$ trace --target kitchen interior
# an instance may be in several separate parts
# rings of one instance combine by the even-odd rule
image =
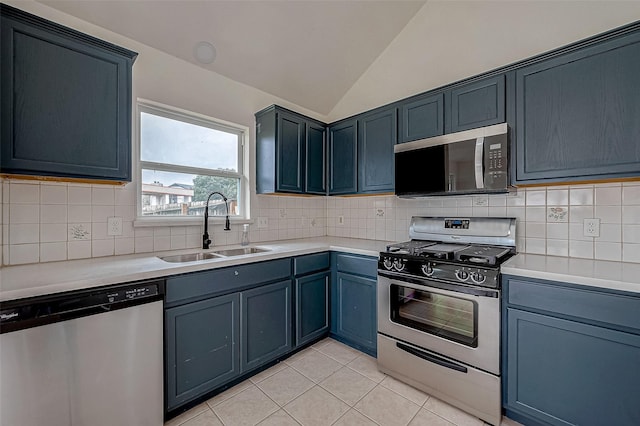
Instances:
[[[640,4],[636,2],[434,1],[334,2],[108,2],[4,0],[2,12],[2,94],[0,325],[0,425],[183,424],[424,425],[634,425],[640,423],[640,169],[640,87]],[[20,96],[5,79],[17,66],[21,44],[13,34],[32,34],[98,58],[97,48],[118,56],[119,109],[124,109],[124,174],[116,177],[67,164],[50,170],[41,157],[33,169],[23,164],[16,134],[25,130]],[[229,217],[230,200],[210,196],[211,220],[141,217],[140,104],[148,111],[163,107],[213,118],[244,130],[239,214]],[[317,135],[320,149],[282,150],[287,128],[298,132],[293,145]],[[193,56],[201,39],[216,47],[207,58]],[[317,170],[321,188],[312,190],[310,170]],[[45,95],[38,115],[49,115]],[[34,142],[50,155],[42,138]]]

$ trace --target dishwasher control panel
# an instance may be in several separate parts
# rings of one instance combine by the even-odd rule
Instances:
[[[0,312],[0,334],[45,324],[69,320],[80,317],[108,312],[158,300],[162,300],[164,293],[164,280],[156,280],[75,291],[3,302]]]
[[[109,303],[131,300],[155,296],[159,294],[159,290],[157,285],[142,285],[140,286],[134,287],[118,290],[105,294],[105,301]]]

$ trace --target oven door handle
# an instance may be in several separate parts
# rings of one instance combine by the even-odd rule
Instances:
[[[467,368],[461,365],[452,362],[444,358],[427,353],[411,347],[407,345],[400,343],[396,342],[396,346],[400,349],[425,360],[439,365],[444,367],[462,372],[467,374]]]

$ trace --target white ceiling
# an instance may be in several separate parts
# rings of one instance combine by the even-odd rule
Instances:
[[[392,0],[388,1],[272,1],[226,1],[128,0],[116,1],[94,0],[39,0],[44,4],[232,79],[256,88],[323,115],[327,115],[423,6],[425,1]],[[216,61],[209,65],[198,63],[193,54],[195,46],[200,40],[212,43],[217,51]]]

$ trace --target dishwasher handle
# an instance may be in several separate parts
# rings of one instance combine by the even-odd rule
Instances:
[[[157,280],[102,287],[16,300],[2,303],[0,307],[0,334],[16,331],[29,328],[117,310],[155,301],[162,300],[164,295],[164,280]]]

